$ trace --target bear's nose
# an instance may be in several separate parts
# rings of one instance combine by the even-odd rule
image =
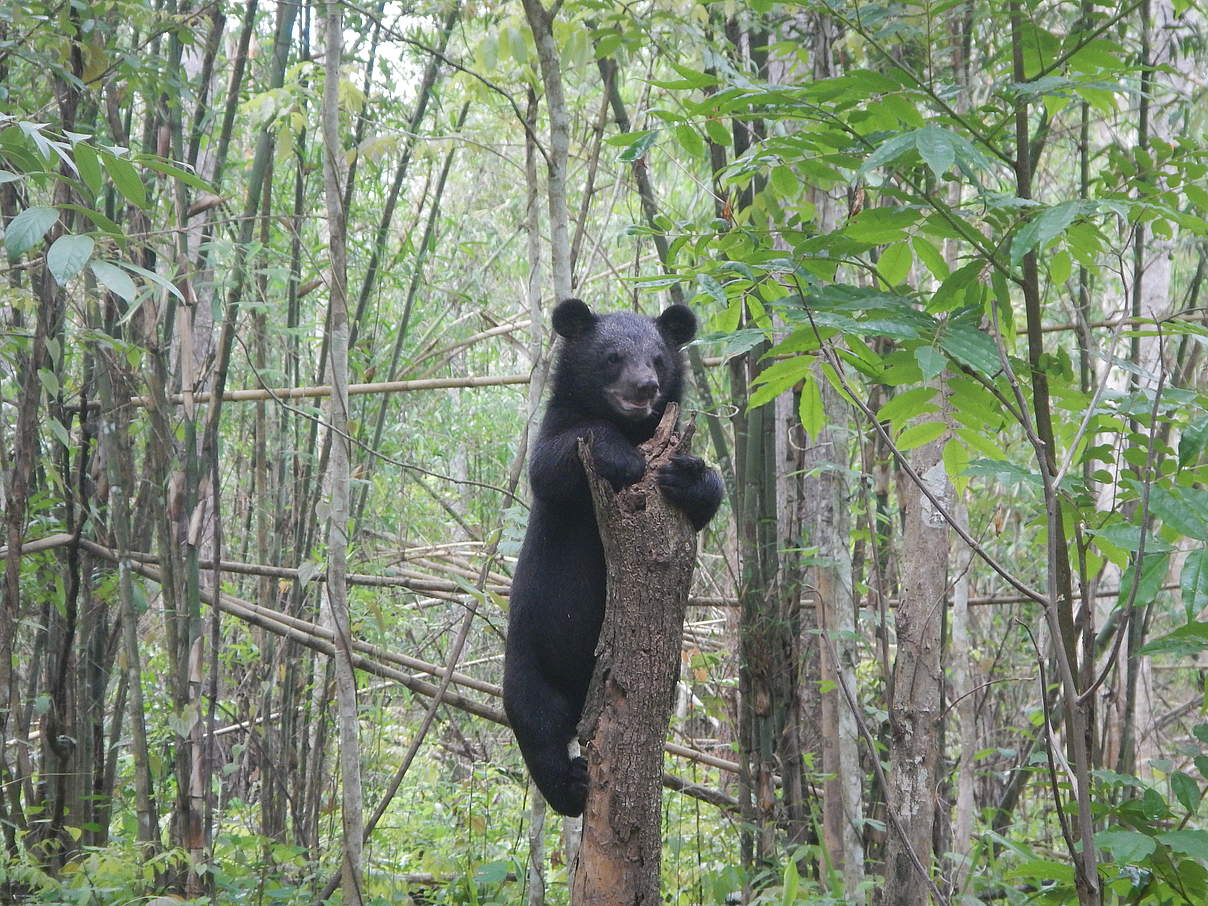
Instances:
[[[637,395],[639,399],[647,400],[652,399],[658,392],[658,384],[657,380],[651,379],[638,384],[636,388]]]

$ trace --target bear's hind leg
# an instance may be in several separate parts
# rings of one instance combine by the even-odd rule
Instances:
[[[524,695],[515,694],[511,683],[505,682],[504,705],[530,775],[550,806],[561,814],[572,817],[582,814],[587,791],[587,764],[582,757],[570,758],[567,745],[575,738],[581,709],[573,707],[565,695],[538,676],[530,675],[520,685]]]

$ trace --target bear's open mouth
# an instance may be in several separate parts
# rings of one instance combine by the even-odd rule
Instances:
[[[652,413],[653,405],[653,400],[637,401],[629,399],[617,392],[612,392],[610,396],[615,407],[620,413],[631,417],[640,416],[644,417]]]

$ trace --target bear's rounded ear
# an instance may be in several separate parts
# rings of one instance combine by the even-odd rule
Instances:
[[[694,313],[684,305],[674,304],[663,311],[656,320],[656,324],[661,331],[675,347],[683,346],[692,340],[695,336],[697,323]]]
[[[568,339],[575,339],[580,337],[590,330],[597,319],[586,304],[582,300],[575,298],[568,298],[559,303],[555,308],[552,315],[552,324],[557,334]]]

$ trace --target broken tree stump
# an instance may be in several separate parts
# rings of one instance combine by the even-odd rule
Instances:
[[[655,906],[660,903],[661,795],[663,749],[680,669],[683,622],[696,553],[696,534],[686,516],[662,497],[654,475],[675,454],[688,454],[692,430],[677,431],[678,406],[670,403],[653,437],[639,447],[648,459],[642,480],[618,492],[596,475],[587,442],[580,440],[579,447],[591,491],[607,564],[607,607],[596,652],[597,661],[579,730],[589,778],[581,845],[571,893],[572,906]]]

